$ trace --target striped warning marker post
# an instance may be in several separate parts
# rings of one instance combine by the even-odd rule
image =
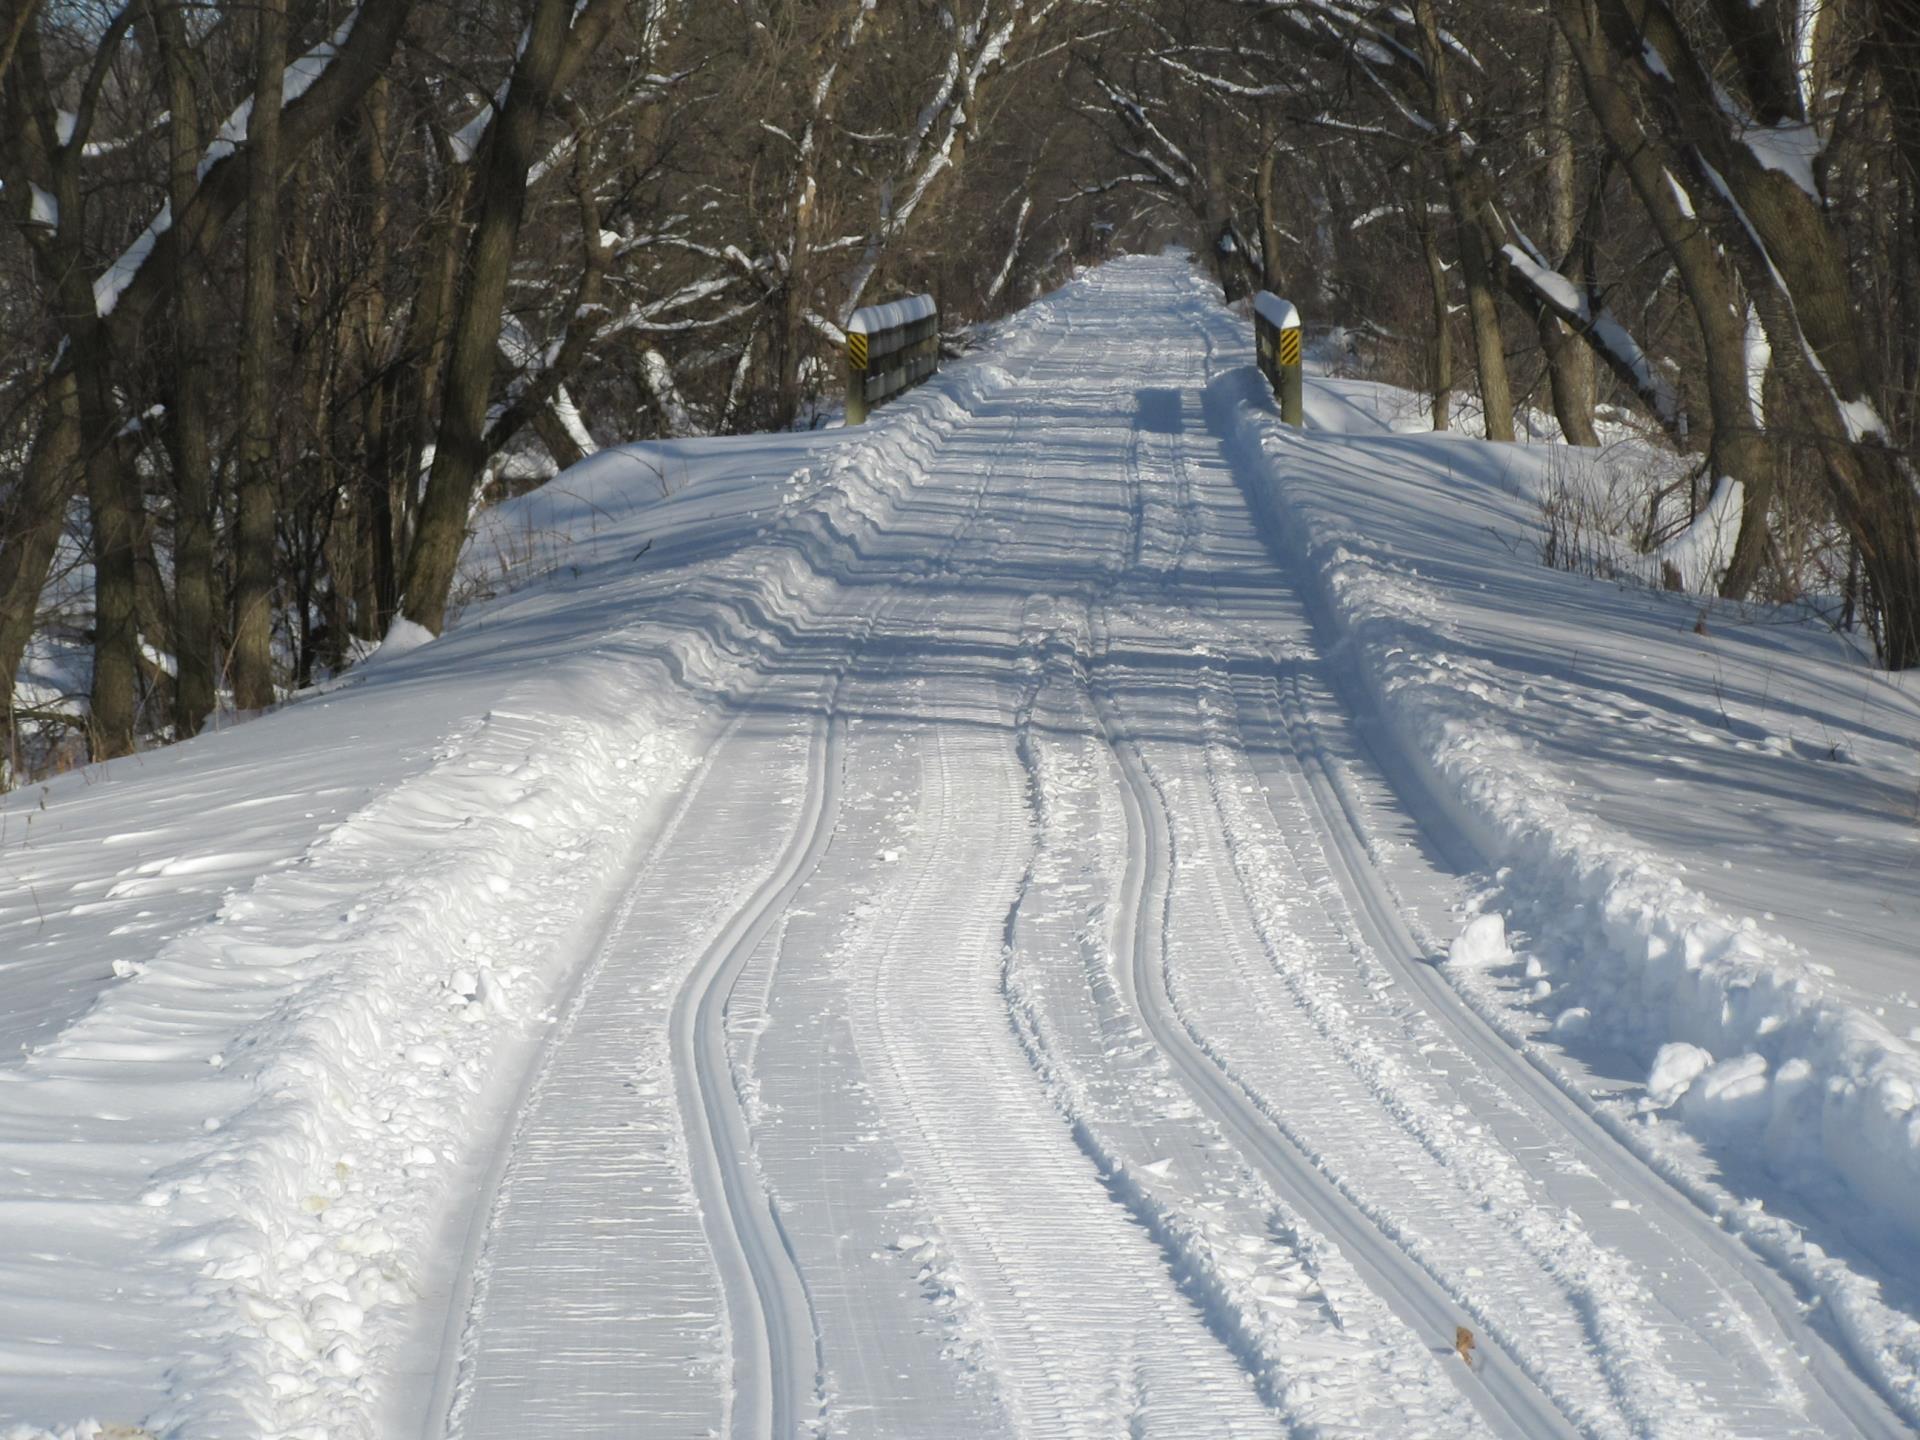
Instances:
[[[1270,381],[1284,421],[1295,426],[1302,425],[1302,330],[1299,312],[1292,303],[1263,289],[1254,298],[1257,355],[1260,368]]]
[[[863,424],[869,414],[865,391],[866,377],[869,356],[869,337],[861,331],[850,331],[847,335],[848,384],[847,389],[846,422],[849,426]]]

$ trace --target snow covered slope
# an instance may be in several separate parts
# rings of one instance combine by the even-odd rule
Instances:
[[[904,1435],[1897,1435],[1920,1419],[1920,1238],[1914,1234],[1914,776],[1920,705],[1819,637],[1541,569],[1529,559],[1542,452],[1389,433],[1395,395],[1310,381],[1308,432],[1285,432],[1258,391],[1246,328],[1174,257],[1117,261],[1015,317],[984,352],[852,433],[676,443],[602,454],[487,519],[466,560],[475,600],[456,629],[257,723],[8,797],[0,817],[0,1434],[89,1434],[90,1416],[171,1436]]]

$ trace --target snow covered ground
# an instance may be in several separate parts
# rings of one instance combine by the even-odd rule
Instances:
[[[260,721],[8,796],[0,821],[0,1435],[91,1435],[110,1422],[169,1436],[1014,1435],[1802,1436],[1907,1434],[1920,1420],[1920,815],[1920,699],[1814,630],[1541,568],[1534,557],[1552,450],[1392,432],[1409,398],[1356,382],[1309,381],[1307,432],[1280,427],[1252,369],[1249,331],[1175,256],[1117,261],[1018,315],[984,351],[853,431],[666,444],[602,454],[490,516],[469,552],[462,624]]]

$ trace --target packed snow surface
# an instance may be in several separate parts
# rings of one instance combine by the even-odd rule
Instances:
[[[265,718],[19,792],[0,817],[0,1436],[503,1436],[1892,1436],[1920,1421],[1915,778],[1920,705],[1829,636],[1535,564],[1553,450],[1393,432],[1416,399],[1363,382],[1311,379],[1304,431],[1280,426],[1252,365],[1250,327],[1176,256],[1116,261],[1014,317],[984,348],[857,431],[679,441],[605,451],[483,519],[464,562],[461,622],[438,640],[397,626],[371,664]]]

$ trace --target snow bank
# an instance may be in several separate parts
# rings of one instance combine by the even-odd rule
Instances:
[[[1289,434],[1245,372],[1235,378],[1232,442],[1263,461],[1271,483],[1248,495],[1273,544],[1290,553],[1336,662],[1384,720],[1396,748],[1438,808],[1502,878],[1498,899],[1554,973],[1535,993],[1550,996],[1556,1039],[1586,1033],[1642,1058],[1648,1082],[1633,1142],[1673,1174],[1671,1153],[1644,1123],[1653,1119],[1764,1170],[1799,1194],[1825,1194],[1837,1178],[1852,1198],[1839,1208],[1903,1247],[1920,1241],[1920,1055],[1873,1013],[1860,990],[1837,983],[1830,968],[1754,917],[1734,914],[1694,883],[1685,862],[1600,818],[1580,780],[1519,737],[1529,693],[1544,677],[1520,670],[1487,632],[1464,633],[1459,621],[1475,582],[1517,562],[1500,548],[1474,487],[1498,488],[1505,452],[1453,440]],[[1898,1389],[1920,1358],[1920,1331],[1887,1319],[1874,1286],[1804,1242],[1796,1226],[1726,1200],[1729,1220],[1829,1299],[1861,1355]],[[1567,578],[1588,596],[1569,605],[1574,665],[1612,644],[1599,628],[1601,585]],[[1458,972],[1503,963],[1506,936],[1483,916],[1456,941],[1450,967]],[[1689,740],[1773,756],[1791,749],[1780,735],[1746,735],[1732,714],[1710,736],[1696,719]],[[1641,682],[1640,704],[1711,716],[1717,681],[1711,671],[1694,678],[1699,693],[1655,698],[1656,679]],[[1443,534],[1442,510],[1464,487],[1474,522]],[[1424,566],[1453,563],[1445,584],[1421,574]],[[1362,528],[1389,512],[1405,529]],[[1831,709],[1819,720],[1845,734],[1846,721]],[[1506,617],[1500,624],[1552,623],[1552,617]],[[1637,756],[1643,785],[1657,755]],[[1725,539],[1731,514],[1710,524]]]
[[[506,1049],[527,1031],[568,954],[565,939],[622,867],[631,817],[689,764],[646,700],[641,674],[621,686],[610,672],[547,683],[579,720],[561,723],[518,687],[450,743],[430,769],[359,810],[286,868],[268,871],[204,922],[142,959],[115,963],[122,980],[0,1087],[6,1133],[71,1111],[74,1134],[104,1142],[99,1112],[137,1120],[151,1159],[98,1199],[77,1198],[36,1218],[31,1244],[53,1255],[63,1243],[107,1268],[186,1276],[187,1312],[202,1317],[184,1333],[153,1338],[175,1348],[169,1400],[143,1419],[155,1432],[366,1435],[370,1387],[406,1321],[455,1162],[472,1142],[476,1110]],[[120,1211],[132,1214],[105,1255],[86,1232]]]

